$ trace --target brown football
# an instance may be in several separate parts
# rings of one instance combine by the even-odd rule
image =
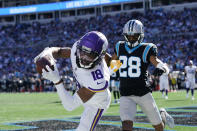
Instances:
[[[36,68],[37,72],[41,75],[42,73],[42,69],[46,69],[45,70],[48,71],[46,68],[46,64],[47,65],[53,70],[54,70],[54,67],[51,62],[52,60],[50,59],[53,59],[49,56],[48,55],[38,58],[38,60],[36,62]]]

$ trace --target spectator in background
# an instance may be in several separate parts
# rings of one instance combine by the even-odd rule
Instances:
[[[27,23],[19,23],[15,25],[8,25],[0,27],[0,76],[2,80],[4,75],[8,77],[10,73],[21,79],[26,76],[28,77],[32,77],[36,75],[35,66],[32,60],[35,56],[39,52],[46,46],[62,46],[60,45],[72,46],[72,43],[76,41],[83,32],[87,32],[91,30],[98,30],[105,33],[111,43],[114,43],[117,41],[124,40],[121,36],[122,32],[122,25],[131,18],[135,18],[141,20],[145,25],[146,36],[145,41],[150,41],[156,44],[159,50],[158,57],[163,61],[169,63],[173,70],[184,71],[185,62],[189,59],[193,59],[193,62],[196,66],[197,62],[196,55],[197,43],[196,32],[197,28],[196,24],[197,18],[197,8],[189,9],[185,9],[182,11],[168,11],[160,9],[158,10],[150,10],[145,14],[138,12],[121,13],[114,16],[105,15],[101,16],[92,17],[88,19],[78,19],[78,20],[62,22],[63,21],[53,21],[49,23],[44,23],[36,22],[25,24]],[[66,75],[72,76],[71,66],[69,60],[61,60],[57,62],[59,63],[61,69],[60,74],[64,74],[66,71]],[[113,53],[113,44],[109,45],[109,53]],[[75,39],[69,39],[71,38],[77,38]],[[153,70],[150,70],[151,73]]]

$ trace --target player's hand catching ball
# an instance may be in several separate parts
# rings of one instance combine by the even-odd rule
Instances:
[[[47,71],[44,69],[42,69],[42,74],[43,78],[47,79],[51,81],[55,84],[59,82],[61,80],[58,69],[57,68],[56,63],[54,66],[54,70],[53,70],[47,65],[46,64],[46,69],[49,71]]]

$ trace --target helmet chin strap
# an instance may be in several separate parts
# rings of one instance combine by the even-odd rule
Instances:
[[[88,65],[83,65],[79,59],[79,63],[81,67],[87,69],[91,68],[91,67],[93,63],[91,63]]]
[[[80,60],[79,58],[79,63],[82,68],[88,69],[92,68],[92,66],[94,63],[98,58],[97,56],[95,59],[95,60],[88,65],[83,65],[81,62],[81,58]],[[78,57],[80,58],[80,56]]]

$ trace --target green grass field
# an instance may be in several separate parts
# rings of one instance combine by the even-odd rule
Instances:
[[[0,130],[8,130],[21,129],[21,127],[13,125],[8,125],[8,123],[23,122],[28,121],[54,119],[62,119],[67,117],[80,116],[83,110],[83,106],[71,112],[67,112],[63,107],[61,104],[59,99],[57,93],[0,93]],[[170,108],[180,107],[193,106],[197,106],[197,98],[193,102],[190,98],[188,99],[185,98],[185,91],[179,91],[175,93],[169,93],[169,99],[167,100],[161,98],[161,96],[160,92],[154,92],[153,95],[159,108],[161,107]],[[104,115],[119,115],[119,104],[111,104],[110,108],[107,111]],[[181,131],[196,131],[197,129],[197,125],[195,126],[186,126],[178,125],[172,130]],[[137,123],[133,126],[142,127],[153,127],[149,124],[145,124]],[[189,109],[191,110],[185,110],[183,111],[193,112],[197,112],[197,110],[193,110]],[[176,109],[168,109],[168,111],[172,111]],[[117,123],[115,124],[121,124],[119,123],[121,122]],[[113,97],[112,100],[113,102]],[[168,129],[170,128],[165,128]]]

